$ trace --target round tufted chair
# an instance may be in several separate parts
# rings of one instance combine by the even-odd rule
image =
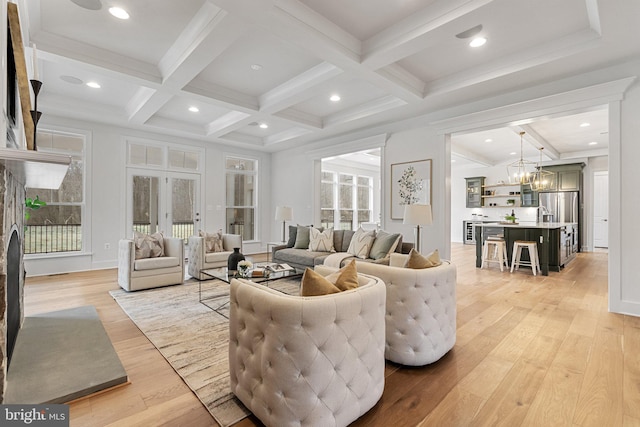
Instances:
[[[231,390],[244,404],[255,415],[267,426],[346,426],[373,407],[382,395],[384,384],[384,337],[385,285],[380,279],[359,275],[360,288],[324,296],[304,297],[287,295],[262,285],[241,279],[232,280],[231,285],[229,362]]]
[[[456,339],[456,267],[446,260],[441,266],[424,269],[413,269],[403,268],[407,255],[393,253],[391,257],[389,266],[364,262],[357,262],[358,273],[363,273],[381,278],[386,283],[386,330],[385,357],[390,361],[409,366],[420,366],[432,363],[440,359],[454,346]],[[335,269],[324,271],[326,265],[315,269],[325,274]]]

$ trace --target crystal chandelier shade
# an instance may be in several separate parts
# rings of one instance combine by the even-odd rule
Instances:
[[[507,165],[507,171],[509,183],[516,184],[532,184],[536,170],[536,163],[523,159],[523,137],[526,132],[520,132],[520,142],[521,148],[520,159]]]

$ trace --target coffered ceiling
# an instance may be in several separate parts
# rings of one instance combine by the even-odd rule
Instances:
[[[600,1],[591,0],[251,0],[19,0],[22,21],[28,21],[28,42],[37,44],[38,72],[44,84],[38,104],[44,114],[75,118],[268,151],[275,151],[352,133],[392,123],[471,101],[640,57],[639,36],[640,2],[633,0]],[[575,145],[571,134],[557,140],[555,135],[571,126],[558,116],[543,124],[527,124],[534,146],[546,144],[551,157],[560,158],[568,152],[584,151],[594,146]],[[461,160],[492,164],[506,161],[491,154],[499,145],[477,150],[477,144],[461,135],[454,139],[454,154]],[[482,47],[472,48],[464,35],[471,30],[488,40]],[[577,112],[582,120],[600,123],[605,110]],[[116,5],[130,13],[127,21],[114,18],[107,10]],[[506,129],[503,138],[520,142],[516,129]],[[606,137],[600,137],[597,149],[605,149]],[[99,83],[99,90],[85,86],[90,81]],[[340,101],[330,101],[331,95],[340,95]]]

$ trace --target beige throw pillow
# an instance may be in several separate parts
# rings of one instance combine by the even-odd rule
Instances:
[[[302,279],[301,290],[301,296],[314,296],[325,295],[339,292],[357,288],[359,284],[358,283],[357,270],[355,260],[353,260],[343,268],[325,277],[309,268],[306,269]]]
[[[375,236],[375,231],[365,231],[360,227],[355,233],[352,238],[348,248],[347,253],[351,254],[359,258],[364,259],[368,258],[370,250],[374,240]]]
[[[134,231],[135,259],[151,258],[164,256],[164,240],[162,233],[157,232],[150,235],[136,231]]]
[[[439,253],[438,248],[426,256],[422,255],[414,249],[411,249],[407,260],[404,265],[405,268],[420,269],[434,267],[438,266],[442,264]]]
[[[310,237],[309,246],[308,251],[325,252],[336,252],[333,244],[334,232],[333,228],[328,229],[323,231],[310,227]]]
[[[206,253],[215,252],[224,252],[223,243],[222,231],[221,229],[217,232],[212,234],[204,232],[203,230],[199,230],[199,237],[204,238]]]
[[[341,291],[339,288],[324,277],[310,268],[306,268],[302,280],[300,294],[302,296],[317,296],[337,293]]]
[[[342,291],[344,291],[357,288],[359,286],[357,272],[356,264],[355,260],[353,260],[339,270],[327,276],[326,275],[326,279],[332,283],[338,288]]]

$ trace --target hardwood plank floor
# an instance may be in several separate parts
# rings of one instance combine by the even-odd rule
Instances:
[[[607,253],[581,253],[563,272],[534,277],[527,268],[516,273],[500,272],[498,267],[481,270],[475,267],[475,246],[453,244],[452,259],[457,267],[458,333],[455,348],[438,362],[425,367],[409,368],[387,362],[385,391],[379,404],[352,425],[357,426],[467,426],[471,425],[540,426],[640,425],[640,318],[607,313]],[[109,295],[107,291],[118,288],[115,269],[28,278],[25,290],[25,315],[91,304],[95,306],[130,378],[132,384],[72,403],[70,407],[71,426],[216,426],[215,422],[196,397]],[[241,427],[261,425],[255,418],[247,418],[236,425]]]

